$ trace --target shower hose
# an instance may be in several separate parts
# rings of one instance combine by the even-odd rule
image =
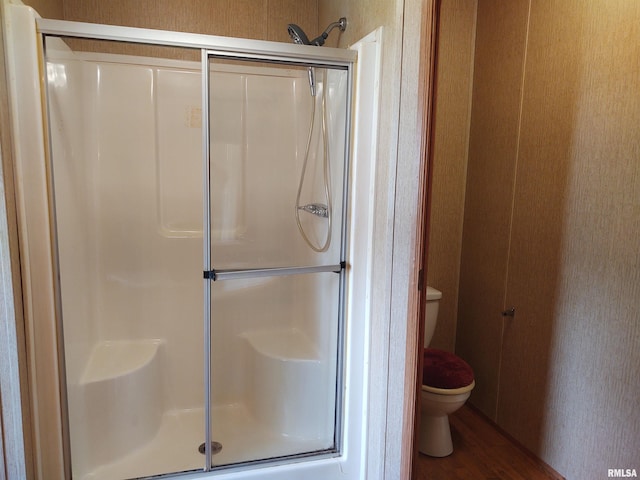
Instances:
[[[332,213],[330,183],[330,167],[328,149],[328,138],[326,126],[326,98],[324,85],[323,85],[321,97],[321,118],[323,157],[323,180],[324,194],[326,199],[328,226],[325,241],[320,245],[315,244],[307,235],[301,223],[299,213],[303,208],[300,204],[300,199],[305,177],[306,175],[316,115],[316,99],[315,95],[311,94],[312,105],[311,112],[311,118],[302,169],[296,198],[295,213],[296,222],[301,235],[310,248],[319,253],[327,251],[330,244],[332,229]]]

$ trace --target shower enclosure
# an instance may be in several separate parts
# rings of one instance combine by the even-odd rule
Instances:
[[[58,344],[67,460],[73,479],[127,479],[182,472],[219,470],[337,456],[342,453],[344,401],[345,307],[347,291],[348,201],[352,70],[355,54],[351,51],[43,20],[38,23],[43,42],[49,150],[47,172],[56,280]],[[329,240],[326,250],[311,249],[305,237],[316,245]]]

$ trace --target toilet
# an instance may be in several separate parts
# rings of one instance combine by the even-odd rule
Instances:
[[[464,360],[452,353],[428,347],[434,332],[437,319],[439,303],[443,293],[427,285],[427,299],[425,321],[423,382],[421,396],[420,436],[418,448],[421,453],[434,457],[444,457],[450,455],[453,451],[448,415],[459,409],[468,399],[475,384],[473,370]]]

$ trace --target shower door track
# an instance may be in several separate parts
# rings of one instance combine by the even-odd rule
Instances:
[[[344,374],[346,262],[348,220],[349,163],[351,146],[351,118],[353,95],[353,69],[357,54],[354,50],[291,44],[286,43],[118,26],[36,18],[36,27],[43,46],[45,36],[66,37],[196,49],[201,51],[202,79],[204,206],[203,240],[204,246],[203,268],[205,299],[204,311],[205,397],[205,472],[219,468],[212,465],[211,428],[211,297],[210,282],[246,278],[332,272],[340,275],[338,301],[339,315],[337,329],[337,377],[335,391],[334,448],[327,450],[290,455],[285,457],[244,462],[234,465],[245,468],[251,465],[264,463],[275,464],[311,457],[333,456],[342,452],[343,436]],[[210,178],[209,100],[209,72],[208,63],[210,58],[256,61],[268,63],[325,68],[347,71],[346,111],[343,182],[342,221],[340,239],[340,263],[327,265],[246,269],[213,269],[211,262],[211,201]],[[70,446],[68,432],[69,426],[63,421],[64,452],[65,462],[70,468]],[[60,371],[60,392],[66,389],[65,372]],[[60,345],[59,352],[64,357],[64,345]]]
[[[104,40],[153,45],[207,50],[208,54],[221,58],[243,59],[297,65],[322,67],[346,70],[351,68],[356,59],[356,52],[352,50],[301,45],[268,41],[190,33],[166,31],[133,27],[129,27],[37,18],[36,23],[38,32],[42,35]]]

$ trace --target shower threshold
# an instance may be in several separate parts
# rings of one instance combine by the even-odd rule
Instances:
[[[197,409],[175,410],[164,413],[157,435],[150,442],[118,460],[99,467],[82,477],[85,480],[121,480],[163,474],[200,470],[204,469],[204,458],[197,447],[203,443],[204,408]],[[215,440],[224,447],[211,458],[214,466],[234,464],[258,459],[278,457],[297,453],[321,450],[327,448],[317,439],[302,439],[298,437],[288,437],[269,430],[255,421],[243,403],[212,407],[212,418],[219,419],[215,432]]]

